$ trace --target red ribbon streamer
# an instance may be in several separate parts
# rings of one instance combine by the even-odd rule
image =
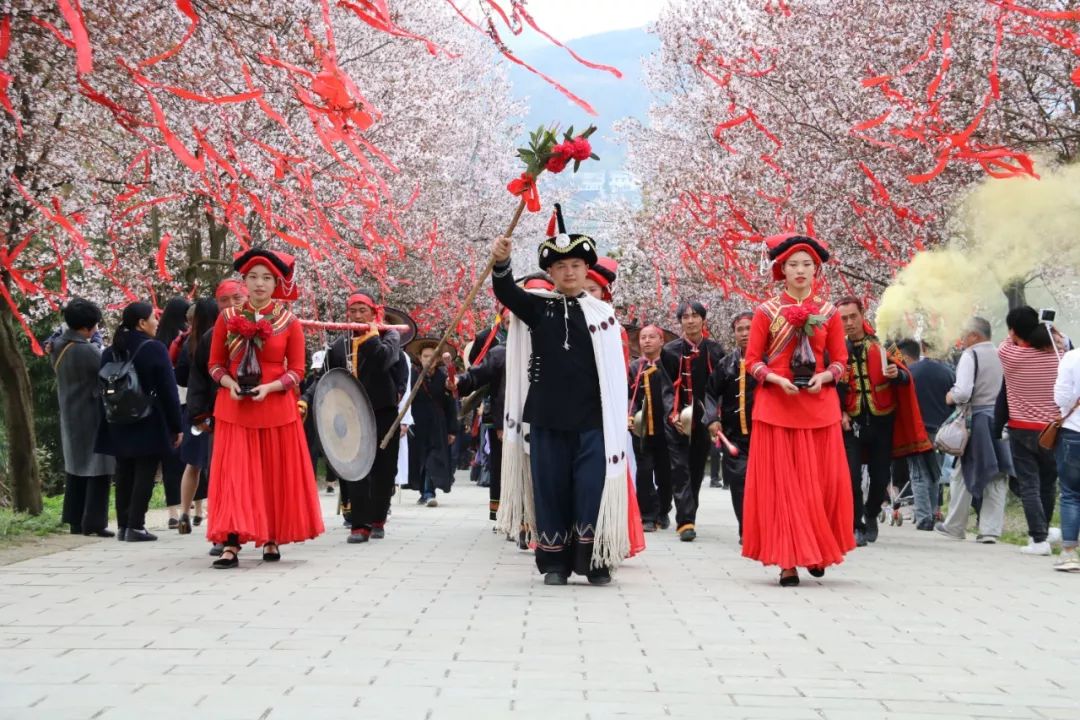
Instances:
[[[527,173],[523,173],[520,177],[510,182],[507,186],[508,191],[513,195],[524,199],[526,204],[526,209],[530,212],[538,212],[541,208],[541,203],[535,178]]]

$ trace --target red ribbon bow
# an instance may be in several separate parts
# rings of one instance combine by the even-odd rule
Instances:
[[[507,186],[508,191],[513,195],[524,199],[527,208],[529,212],[538,212],[541,208],[541,204],[536,182],[536,178],[526,173],[522,173],[520,178],[513,180]]]

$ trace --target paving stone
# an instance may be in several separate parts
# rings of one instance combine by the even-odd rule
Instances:
[[[329,532],[318,540],[284,548],[282,562],[270,566],[246,548],[238,571],[213,571],[203,538],[162,532],[160,542],[143,545],[96,542],[0,568],[0,717],[117,720],[203,717],[227,720],[332,719],[362,715],[408,720],[675,718],[713,717],[794,720],[1060,719],[1080,717],[1080,705],[1070,694],[1080,667],[1080,646],[1074,638],[1076,578],[1052,572],[1050,560],[1020,556],[1013,547],[948,542],[906,526],[884,527],[878,544],[857,551],[820,581],[806,578],[798,589],[779,589],[775,573],[740,557],[728,494],[704,487],[697,542],[685,545],[670,531],[648,535],[649,550],[626,563],[611,586],[599,588],[577,581],[564,588],[544,587],[530,556],[490,531],[485,492],[462,479],[434,510],[395,500],[386,540],[350,547],[329,497],[322,497]]]

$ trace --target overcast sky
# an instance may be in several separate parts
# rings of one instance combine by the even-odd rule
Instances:
[[[526,7],[539,26],[556,38],[564,42],[586,36],[616,30],[642,27],[655,20],[666,3],[665,0],[531,0]],[[524,34],[531,34],[527,28]]]

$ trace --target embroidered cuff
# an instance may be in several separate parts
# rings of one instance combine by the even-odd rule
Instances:
[[[209,373],[211,378],[220,385],[222,378],[226,376],[227,372],[223,366],[216,365],[209,368]]]
[[[492,275],[497,278],[502,278],[511,273],[511,265],[510,261],[503,263],[498,263],[493,266]]]
[[[293,371],[289,370],[282,374],[278,379],[278,380],[282,385],[285,390],[291,389],[299,384],[299,377]]]
[[[751,367],[750,372],[753,377],[760,383],[763,383],[765,378],[769,373],[769,367],[763,362],[757,362]]]

